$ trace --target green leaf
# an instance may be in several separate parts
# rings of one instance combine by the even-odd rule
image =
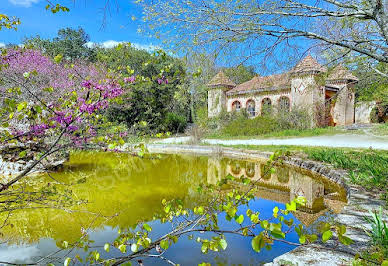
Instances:
[[[20,111],[26,108],[28,104],[26,103],[28,102],[22,102],[18,104],[17,109],[19,111]]]
[[[122,253],[126,253],[126,245],[122,244],[118,246],[118,248]],[[132,247],[131,248],[132,250]]]
[[[206,242],[202,244],[201,248],[201,252],[205,254],[208,252],[209,245],[210,244]]]
[[[267,220],[263,220],[263,222],[262,220],[260,224],[263,229],[268,229],[269,223]]]
[[[64,266],[68,266],[70,264],[71,260],[71,258],[67,257],[64,262]]]
[[[340,235],[339,234],[338,238],[341,243],[345,245],[349,245],[353,243],[353,240],[346,236]]]
[[[273,209],[273,215],[276,219],[277,218],[279,210],[279,209],[276,205]]]
[[[95,252],[94,257],[96,261],[98,261],[100,257],[100,254],[97,252]]]
[[[309,238],[310,243],[312,243],[316,241],[317,241],[318,237],[317,235],[313,234],[312,235],[308,235],[308,240]]]
[[[346,226],[345,225],[341,225],[337,227],[337,231],[339,235],[342,235],[346,233]]]
[[[265,242],[262,234],[261,232],[260,234],[254,237],[251,242],[251,245],[254,251],[259,252],[260,252],[260,250],[265,246]]]
[[[109,252],[110,248],[109,242],[108,244],[107,242],[104,246],[104,250],[107,252]]]
[[[388,260],[384,260],[381,265],[382,266],[388,266]]]
[[[296,211],[296,203],[297,202],[293,201],[291,202],[289,203],[291,204],[286,203],[286,210],[291,211]]]
[[[150,227],[149,225],[145,223],[144,225],[143,223],[143,228],[147,231],[149,232],[152,231],[151,225]]]
[[[219,244],[220,246],[224,251],[227,247],[227,241],[224,239],[220,239]]]
[[[169,247],[169,241],[166,239],[162,240],[160,243],[160,247],[165,250],[167,250]]]
[[[259,222],[259,217],[258,219],[259,214],[253,214],[250,216],[251,222],[255,224]]]
[[[19,154],[19,157],[22,158],[23,158],[27,155],[27,151],[25,149],[23,152],[22,150]]]
[[[235,219],[238,224],[242,224],[244,220],[244,216],[242,214],[237,217]]]
[[[298,196],[298,197],[294,199],[295,203],[299,204],[300,205],[305,206],[306,202],[307,202],[306,198],[302,196]]]
[[[305,244],[306,242],[306,237],[307,236],[303,235],[299,237],[299,240],[300,244]]]
[[[322,240],[324,243],[328,241],[332,236],[332,231],[328,230],[329,231],[325,231],[322,235]]]
[[[54,61],[57,63],[60,63],[62,61],[63,57],[63,55],[61,54],[59,54],[54,57]]]
[[[282,227],[281,223],[276,224],[274,223],[270,223],[270,225],[269,230],[270,230],[272,235],[277,238],[285,238],[285,234],[286,233],[282,232]]]
[[[203,206],[199,206],[199,207],[194,208],[194,213],[196,214],[203,215],[204,213],[204,207]]]

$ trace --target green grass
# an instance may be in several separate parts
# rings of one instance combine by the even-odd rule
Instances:
[[[386,124],[380,124],[375,127],[372,131],[373,134],[380,136],[388,136],[388,123],[384,123]]]
[[[330,127],[326,128],[300,129],[290,129],[261,134],[251,135],[232,135],[220,132],[212,133],[206,136],[206,138],[221,139],[242,139],[263,138],[277,138],[300,137],[307,137],[316,136],[329,135],[333,135],[341,133],[350,133],[340,128]],[[351,134],[355,132],[350,132]]]
[[[323,148],[319,147],[289,146],[284,145],[276,146],[261,146],[239,145],[222,145],[231,147],[257,150],[262,151],[289,151],[294,155],[313,160],[328,163],[337,168],[344,169],[349,172],[350,182],[354,184],[360,185],[366,189],[380,194],[381,198],[385,200],[388,207],[388,151],[365,149],[339,148]]]

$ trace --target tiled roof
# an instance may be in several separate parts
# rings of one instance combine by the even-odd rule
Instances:
[[[256,76],[252,79],[248,81],[237,86],[231,90],[226,93],[228,94],[236,94],[255,91],[255,92],[266,91],[271,91],[290,88],[290,84],[289,73],[283,73],[285,74],[280,74],[268,76]]]
[[[294,73],[314,72],[325,72],[327,71],[326,67],[323,66],[318,63],[316,59],[314,59],[310,54],[303,59],[293,68],[291,72]]]
[[[359,79],[350,72],[347,68],[340,64],[331,71],[331,73],[327,79],[328,80],[332,81],[333,80],[345,80],[358,81]]]
[[[220,87],[222,86],[229,87],[231,88],[236,86],[236,84],[232,81],[225,75],[223,71],[220,71],[217,75],[216,74],[208,84],[209,87]]]

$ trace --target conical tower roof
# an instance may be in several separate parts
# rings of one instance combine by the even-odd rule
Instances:
[[[317,62],[317,60],[310,55],[308,55],[303,59],[293,68],[291,72],[294,73],[301,73],[312,72],[314,73],[325,72],[327,71],[326,67],[323,66]]]
[[[228,78],[222,70],[218,73],[218,74],[214,76],[210,82],[208,83],[208,87],[214,88],[215,87],[223,87],[232,88],[236,86],[236,84]]]
[[[337,66],[331,71],[331,73],[327,79],[328,80],[332,81],[339,80],[345,80],[354,81],[358,81],[359,79],[355,76],[345,67],[341,64]]]

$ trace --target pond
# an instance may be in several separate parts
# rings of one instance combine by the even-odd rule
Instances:
[[[161,155],[151,158],[141,158],[121,153],[87,152],[72,153],[69,161],[61,171],[52,174],[52,178],[45,176],[33,178],[40,179],[42,184],[55,181],[66,183],[74,183],[70,188],[77,199],[87,199],[87,203],[72,208],[72,212],[59,209],[34,209],[14,211],[10,219],[12,226],[5,226],[1,232],[0,261],[19,263],[28,263],[57,251],[63,241],[74,242],[80,238],[85,230],[90,231],[90,238],[94,240],[96,247],[116,238],[118,229],[131,227],[140,221],[145,221],[153,227],[151,235],[159,235],[172,227],[167,223],[163,224],[153,219],[153,215],[163,210],[162,199],[181,199],[185,207],[192,209],[203,201],[197,189],[200,184],[214,184],[228,175],[239,177],[243,175],[258,182],[257,197],[249,202],[249,208],[260,211],[260,217],[267,218],[272,217],[272,211],[275,206],[282,208],[295,197],[304,196],[307,201],[305,206],[288,215],[312,230],[318,221],[329,219],[334,213],[338,213],[345,204],[344,190],[305,171],[290,167],[278,167],[274,173],[262,175],[265,160],[239,160],[224,158],[189,155]],[[251,239],[238,236],[227,236],[228,246],[225,251],[202,254],[200,244],[184,236],[174,245],[166,251],[164,256],[181,265],[196,265],[202,262],[208,262],[214,265],[229,265],[233,264],[256,265],[271,261],[276,257],[296,247],[282,242],[274,244],[272,250],[257,253],[251,249]],[[154,259],[145,259],[144,265],[167,265],[166,262]],[[229,228],[233,226],[220,214],[220,223],[222,228]],[[290,233],[287,237],[287,241],[299,242],[297,233]],[[112,248],[110,254],[120,255],[119,251]],[[102,259],[107,254],[101,248],[100,252]],[[75,250],[74,254],[86,255],[80,250]],[[245,213],[247,206],[243,206],[238,210]]]

